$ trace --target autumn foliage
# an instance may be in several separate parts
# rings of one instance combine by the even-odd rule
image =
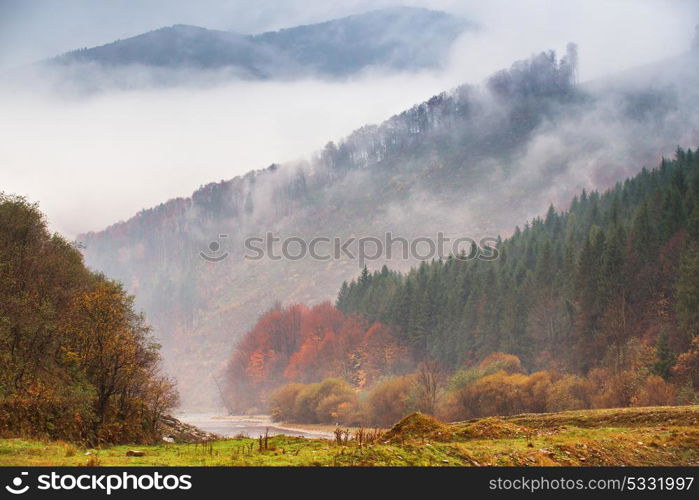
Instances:
[[[283,384],[293,382],[309,383],[331,378],[340,378],[359,389],[371,384],[380,376],[402,372],[407,366],[407,351],[395,339],[388,328],[378,323],[370,325],[360,315],[346,315],[326,301],[312,308],[301,305],[285,307],[277,306],[262,316],[252,330],[248,332],[238,344],[227,366],[225,393],[226,403],[230,410],[240,411],[267,405],[269,393]]]
[[[581,409],[675,404],[681,401],[676,386],[657,375],[657,349],[633,339],[620,346],[611,348],[599,365],[584,375],[545,370],[528,373],[518,356],[495,351],[480,360],[450,373],[435,361],[418,362],[409,356],[409,351],[398,342],[390,329],[378,323],[370,325],[358,315],[345,315],[327,302],[310,308],[304,306],[276,307],[260,318],[258,324],[242,339],[228,365],[226,392],[228,404],[238,411],[253,408],[269,409],[274,419],[293,422],[353,425],[389,426],[411,411],[421,411],[448,420],[460,420],[496,415]],[[687,355],[678,366],[687,366],[690,373],[694,359]]]
[[[132,299],[119,284],[85,269],[80,252],[60,237],[48,234],[45,221],[39,210],[22,199],[0,195],[0,429],[4,434],[63,439],[96,445],[100,443],[151,441],[159,438],[157,426],[160,415],[177,403],[177,394],[171,381],[161,376],[159,349],[142,317],[134,312]]]
[[[406,415],[414,411],[435,415],[443,420],[456,421],[483,417],[597,408],[640,406],[672,405],[678,402],[676,387],[651,371],[651,366],[627,366],[617,373],[613,369],[597,368],[586,377],[549,371],[523,372],[518,357],[502,353],[495,353],[478,364],[458,371],[437,385],[430,382],[439,380],[437,373],[429,364],[420,364],[414,373],[383,378],[363,389],[353,388],[342,379],[329,379],[309,384],[292,383],[283,386],[271,394],[269,406],[274,419],[291,422],[334,423],[345,425],[389,427]],[[631,345],[635,364],[644,354],[643,349]],[[424,397],[429,388],[434,388],[433,397]]]
[[[276,421],[388,427],[410,412],[419,411],[452,421],[491,416],[611,407],[664,405],[691,402],[678,391],[684,380],[691,384],[696,360],[691,350],[675,364],[677,383],[672,383],[658,375],[658,348],[632,339],[618,346],[611,346],[598,365],[586,374],[565,373],[554,370],[540,370],[528,373],[518,356],[501,352],[494,352],[477,361],[449,373],[436,361],[417,361],[409,355],[410,350],[401,345],[390,329],[379,323],[370,326],[359,315],[345,315],[329,304],[324,303],[312,308],[298,305],[283,308],[278,306],[263,316],[255,327],[242,339],[228,365],[226,395],[233,410],[268,409]]]

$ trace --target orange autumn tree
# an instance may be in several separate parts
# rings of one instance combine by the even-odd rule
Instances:
[[[407,350],[398,344],[388,328],[378,323],[371,325],[359,315],[345,315],[327,301],[310,308],[300,305],[285,307],[277,305],[261,317],[256,324],[238,343],[226,367],[224,395],[230,410],[236,411],[258,408],[267,403],[269,392],[286,383],[293,382],[313,383],[330,378],[341,378],[358,389],[381,375],[395,373],[404,366]]]
[[[133,311],[133,298],[128,296],[120,284],[99,279],[94,287],[76,296],[67,315],[63,332],[71,341],[64,351],[66,355],[72,357],[95,388],[95,414],[94,431],[98,442],[124,442],[137,440],[142,426],[155,436],[159,417],[177,402],[173,382],[159,375],[160,359],[159,346],[152,337],[143,317]]]

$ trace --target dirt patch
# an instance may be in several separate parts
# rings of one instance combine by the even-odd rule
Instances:
[[[418,412],[407,415],[396,424],[384,435],[387,442],[396,443],[410,440],[453,441],[476,439],[501,439],[522,438],[536,434],[534,430],[525,426],[505,421],[497,417],[481,419],[457,424],[446,424],[431,416]]]
[[[473,422],[454,425],[452,429],[454,439],[494,439],[523,438],[531,436],[536,432],[528,427],[505,421],[499,418],[487,418]]]

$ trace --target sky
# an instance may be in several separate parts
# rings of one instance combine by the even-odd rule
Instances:
[[[253,2],[213,0],[0,0],[0,72],[77,48],[94,46],[172,24],[190,24],[248,34],[325,20],[383,7],[399,5],[430,7],[477,22],[482,28],[457,40],[444,71],[405,75],[369,73],[341,82],[310,80],[282,83],[233,82],[212,88],[155,90],[105,93],[80,99],[58,96],[30,87],[21,91],[0,89],[0,190],[27,196],[45,211],[52,228],[71,238],[84,231],[100,229],[175,196],[187,196],[202,184],[231,177],[278,162],[304,157],[366,123],[374,123],[461,83],[478,83],[494,71],[541,50],[554,49],[562,52],[570,40],[580,44],[580,80],[589,80],[685,52],[699,20],[699,3],[694,0],[556,0],[494,0],[487,2],[471,0],[394,1],[376,0],[260,0]]]

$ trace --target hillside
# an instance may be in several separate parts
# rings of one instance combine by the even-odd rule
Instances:
[[[246,35],[185,25],[170,26],[97,47],[80,49],[57,57],[48,62],[55,66],[96,65],[105,70],[104,76],[108,77],[111,70],[130,67],[143,71],[148,68],[194,71],[225,71],[228,75],[252,79],[330,77],[334,78],[350,76],[366,68],[376,67],[385,70],[414,70],[438,67],[445,63],[452,43],[465,30],[474,28],[473,24],[444,13],[420,8],[399,7],[379,10],[316,24],[295,27],[253,35]]]
[[[480,86],[463,86],[434,97],[378,125],[365,126],[336,143],[332,141],[310,159],[274,165],[231,180],[204,186],[190,197],[171,200],[103,231],[80,236],[88,265],[124,282],[154,324],[156,334],[162,342],[169,370],[178,376],[186,405],[220,403],[211,375],[220,373],[233,344],[274,301],[311,303],[336,297],[337,284],[354,277],[360,268],[357,259],[245,260],[243,240],[270,232],[280,236],[384,237],[387,232],[407,238],[435,237],[438,230],[450,238],[507,235],[513,227],[545,211],[550,204],[566,205],[580,189],[606,187],[649,164],[656,165],[662,153],[674,151],[678,143],[699,143],[696,114],[691,112],[697,100],[696,71],[687,56],[667,64],[666,72],[636,76],[632,84],[623,79],[595,87],[575,85],[577,50],[571,45],[561,60],[552,52],[538,54],[497,74]],[[373,270],[387,263],[393,268],[407,271],[418,260],[394,258],[368,262]],[[199,252],[207,252],[214,240],[229,257],[216,264],[202,260]]]
[[[90,456],[85,457],[85,451],[62,443],[4,439],[0,440],[0,465],[27,466],[77,466],[86,464],[108,466],[180,466],[187,465],[210,466],[515,466],[671,466],[699,466],[699,406],[668,408],[615,409],[486,419],[454,424],[444,424],[420,414],[406,416],[385,434],[364,439],[360,445],[354,433],[346,443],[279,436],[270,438],[266,449],[259,450],[258,440],[241,438],[214,441],[203,446],[175,445],[165,444],[138,448],[146,453],[140,457],[129,457],[125,446],[90,450]]]
[[[677,149],[674,161],[663,160],[659,167],[620,182],[608,192],[584,192],[574,198],[568,211],[559,213],[551,206],[546,214],[526,223],[523,230],[516,228],[512,237],[497,243],[498,259],[480,259],[475,255],[451,256],[444,261],[424,262],[404,276],[386,272],[363,275],[341,289],[336,306],[345,313],[361,313],[370,323],[377,321],[393,327],[399,339],[410,347],[416,359],[433,358],[449,368],[473,362],[499,350],[519,356],[529,368],[542,369],[556,368],[585,373],[609,356],[619,356],[619,365],[632,338],[653,346],[663,342],[669,361],[686,351],[698,333],[695,320],[699,305],[696,301],[699,233],[699,151]],[[662,374],[669,377],[671,366],[666,366]]]

